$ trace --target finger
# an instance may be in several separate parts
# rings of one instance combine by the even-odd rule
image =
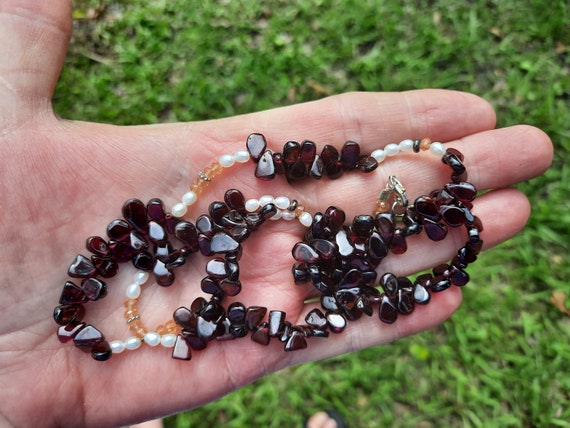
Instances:
[[[54,89],[64,60],[71,31],[71,2],[64,0],[51,1],[47,0],[3,0],[0,4],[0,40],[9,41],[0,45],[0,95],[0,107],[6,114],[0,114],[0,117],[6,117],[7,113],[22,113],[15,105],[26,110],[49,107]]]

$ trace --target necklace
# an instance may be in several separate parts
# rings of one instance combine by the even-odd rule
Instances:
[[[476,260],[482,246],[480,220],[470,212],[478,191],[468,180],[461,152],[428,139],[405,140],[363,155],[357,142],[347,141],[340,151],[326,144],[319,154],[314,142],[286,142],[281,153],[269,151],[264,135],[255,133],[248,136],[245,150],[223,155],[200,173],[185,194],[169,213],[160,199],[152,199],[146,204],[137,199],[130,199],[122,206],[122,218],[111,221],[106,230],[107,238],[92,236],[85,241],[90,256],[77,255],[71,264],[54,316],[58,328],[57,335],[61,343],[73,342],[75,346],[90,353],[95,360],[103,361],[126,350],[136,350],[143,344],[171,348],[174,359],[191,360],[192,352],[206,348],[210,342],[232,340],[249,336],[256,343],[267,346],[273,339],[282,342],[285,351],[305,349],[310,338],[322,338],[341,333],[351,321],[377,313],[380,322],[391,324],[399,317],[410,314],[416,306],[429,303],[431,295],[453,286],[465,286],[470,279],[466,267]],[[281,176],[292,184],[303,179],[337,179],[352,170],[370,174],[382,162],[401,153],[431,152],[451,169],[451,181],[410,203],[403,184],[394,176],[390,176],[385,188],[381,190],[372,213],[359,215],[347,223],[345,211],[335,206],[311,215],[300,201],[284,196],[263,195],[256,199],[246,199],[238,189],[226,190],[223,201],[211,202],[208,211],[193,222],[183,219],[214,178],[233,165],[254,162],[256,179],[271,180]],[[260,306],[246,306],[233,298],[247,285],[240,281],[240,261],[244,242],[271,220],[298,220],[306,229],[303,238],[292,247],[292,274],[296,286],[312,287],[320,296],[320,308],[311,309],[305,316],[305,324],[292,324],[285,312]],[[175,283],[177,269],[197,253],[208,258],[200,288],[208,298],[199,295],[190,305],[177,308],[170,320],[151,331],[144,327],[137,305],[145,283],[152,277],[159,286],[170,287]],[[432,241],[442,241],[447,237],[449,228],[466,228],[467,240],[449,263],[441,264],[412,280],[388,272],[378,275],[377,269],[385,257],[405,254],[410,236],[424,233]],[[107,340],[100,330],[84,321],[86,303],[104,298],[108,288],[107,281],[118,273],[119,264],[132,262],[136,271],[126,289],[125,319],[133,335],[124,340]]]

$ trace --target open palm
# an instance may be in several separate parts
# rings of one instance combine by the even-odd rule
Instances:
[[[146,347],[98,363],[70,344],[60,345],[51,313],[59,298],[69,264],[84,248],[86,236],[104,234],[107,222],[119,216],[123,201],[133,197],[146,201],[157,196],[172,208],[200,170],[224,154],[242,150],[248,133],[263,132],[275,151],[286,141],[307,139],[339,147],[347,140],[356,140],[366,152],[406,138],[430,136],[464,152],[471,181],[481,190],[491,190],[476,200],[474,212],[484,221],[485,248],[501,243],[522,229],[529,215],[528,201],[519,191],[505,187],[540,174],[550,165],[552,150],[548,137],[534,127],[520,126],[495,130],[494,110],[483,100],[464,93],[430,90],[394,94],[354,93],[331,97],[320,101],[215,121],[132,127],[121,127],[64,120],[53,115],[51,97],[65,56],[71,25],[69,3],[4,0],[0,6],[0,184],[3,206],[0,230],[0,419],[17,426],[62,425],[110,426],[135,422],[199,406],[284,366],[323,358],[391,341],[435,326],[449,317],[461,302],[460,290],[455,287],[434,296],[430,304],[388,326],[373,316],[351,323],[345,332],[325,339],[311,338],[307,349],[286,354],[277,342],[265,347],[246,339],[212,344],[188,361],[172,360],[168,349]],[[212,183],[189,212],[188,219],[206,212],[209,202],[222,199],[227,188],[239,188],[248,199],[268,194],[298,199],[311,214],[336,204],[347,211],[347,217],[371,212],[375,198],[390,174],[396,174],[414,197],[441,186],[448,175],[443,165],[432,157],[403,156],[387,162],[370,175],[348,174],[339,180],[319,180],[293,187],[284,180],[260,181],[254,178],[252,164],[235,166]],[[257,305],[285,311],[289,320],[300,323],[312,305],[303,303],[312,295],[310,286],[296,286],[291,277],[291,247],[302,238],[303,228],[298,222],[269,222],[244,243],[240,266],[243,289],[238,298],[248,306]],[[149,283],[138,305],[147,326],[154,326],[167,320],[177,306],[189,306],[195,297],[205,295],[199,288],[207,258],[197,255],[178,271],[175,285],[166,289]],[[380,269],[405,276],[450,259],[465,238],[458,234],[437,245],[418,238],[405,255],[386,258]],[[127,337],[123,303],[125,282],[111,281],[107,298],[87,305],[87,320],[102,330],[109,339]]]

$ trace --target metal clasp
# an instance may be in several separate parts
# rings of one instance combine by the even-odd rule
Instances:
[[[389,178],[385,188],[380,193],[378,197],[378,205],[379,211],[387,212],[389,210],[393,211],[391,212],[402,211],[397,209],[398,207],[403,208],[407,207],[408,203],[408,199],[405,188],[399,180],[394,176],[389,176]]]

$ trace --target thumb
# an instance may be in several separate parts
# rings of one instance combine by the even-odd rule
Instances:
[[[42,112],[51,111],[51,99],[64,61],[71,32],[71,0],[1,0],[0,8],[0,123],[6,121],[20,123],[30,117]]]

